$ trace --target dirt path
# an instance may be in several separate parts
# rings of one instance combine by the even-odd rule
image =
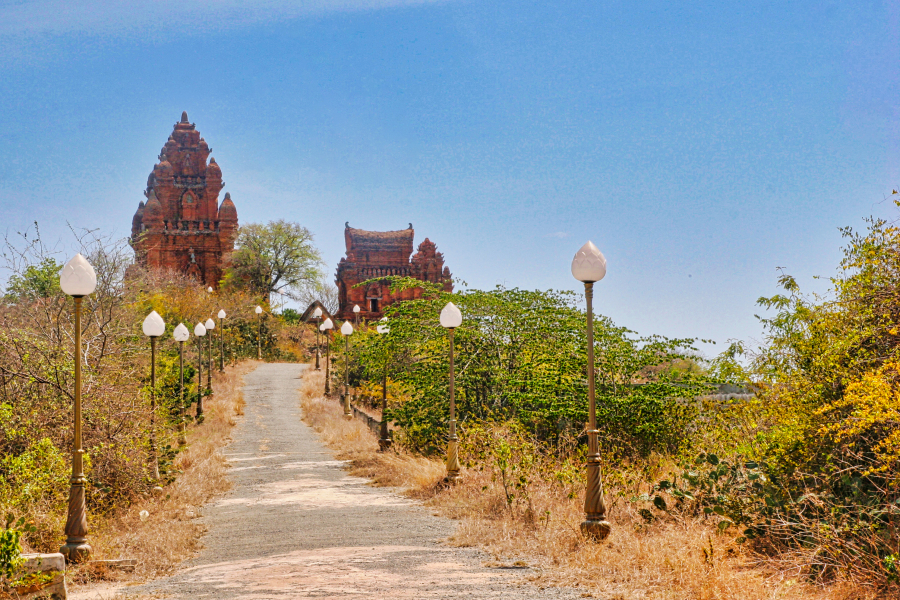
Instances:
[[[301,421],[298,388],[305,366],[290,364],[265,364],[245,377],[245,416],[235,429],[233,443],[226,449],[234,490],[203,511],[208,533],[203,537],[204,550],[173,576],[129,589],[128,593],[182,599],[277,599],[300,598],[370,599],[389,598],[466,598],[472,600],[487,598],[579,598],[580,592],[573,590],[539,589],[522,582],[527,569],[495,569],[482,566],[489,558],[476,550],[452,548],[442,543],[453,531],[453,521],[435,517],[419,505],[383,488],[368,487],[366,480],[346,475],[343,466],[319,441],[315,432]]]

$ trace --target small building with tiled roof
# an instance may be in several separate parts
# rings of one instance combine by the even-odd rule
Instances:
[[[355,319],[354,306],[360,306],[359,317],[370,321],[381,318],[385,307],[395,302],[421,298],[422,288],[414,288],[393,295],[385,278],[392,276],[404,276],[440,284],[448,291],[452,290],[452,281],[449,268],[445,266],[443,254],[437,251],[435,244],[426,238],[419,246],[415,255],[413,255],[414,230],[411,223],[405,230],[380,232],[351,228],[348,222],[345,226],[346,255],[338,264],[335,281],[338,288],[340,307],[336,316],[343,320]],[[363,281],[371,281],[366,286],[354,287]]]

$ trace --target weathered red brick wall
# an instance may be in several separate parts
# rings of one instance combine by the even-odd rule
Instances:
[[[447,291],[452,290],[451,273],[444,263],[443,255],[436,251],[436,245],[427,238],[419,245],[416,254],[412,256],[414,232],[412,225],[406,230],[383,232],[374,232],[351,228],[348,223],[345,228],[346,257],[342,258],[337,268],[336,281],[339,292],[340,308],[336,316],[341,319],[354,319],[353,306],[358,305],[361,309],[359,316],[369,321],[382,318],[385,307],[395,302],[421,298],[423,292],[421,288],[410,289],[396,294],[391,294],[388,282],[379,278],[391,276],[405,276],[441,284]],[[354,287],[362,281],[377,280],[364,286]]]

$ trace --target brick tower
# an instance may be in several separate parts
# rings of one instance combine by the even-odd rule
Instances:
[[[391,293],[389,285],[383,281],[373,281],[364,287],[353,287],[360,282],[390,276],[405,276],[442,285],[445,290],[452,291],[452,281],[449,268],[445,266],[442,253],[436,251],[436,245],[427,238],[418,247],[416,254],[412,256],[414,233],[412,223],[407,230],[376,232],[350,228],[348,222],[345,226],[346,255],[338,264],[336,278],[339,294],[339,307],[337,318],[350,320],[354,318],[353,306],[357,304],[361,308],[360,317],[371,321],[382,317],[384,307],[398,301],[422,298],[423,289],[419,288],[409,289],[396,294]]]
[[[238,225],[237,212],[228,192],[219,206],[218,197],[223,185],[221,169],[210,155],[210,148],[183,111],[180,123],[176,124],[160,154],[159,159],[148,179],[145,195],[148,202],[141,202],[133,218],[131,242],[135,252],[137,262],[148,268],[176,270],[192,276],[205,285],[216,286],[230,261]]]

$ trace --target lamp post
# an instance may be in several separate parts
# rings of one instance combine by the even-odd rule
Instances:
[[[355,320],[355,324],[358,329],[359,326],[359,317],[361,309],[358,305],[354,305],[353,310]]]
[[[344,396],[343,400],[344,412],[344,418],[348,420],[352,419],[352,412],[350,407],[349,384],[349,340],[354,330],[352,325],[346,320],[339,330],[345,339],[345,353],[344,357],[345,367]]]
[[[154,310],[143,321],[142,328],[143,334],[150,338],[151,346],[151,365],[150,416],[150,436],[149,440],[150,450],[150,465],[151,477],[155,483],[160,480],[158,465],[158,460],[156,452],[155,425],[156,395],[156,340],[165,333],[165,323],[159,314]],[[154,489],[162,490],[157,484]]]
[[[209,335],[207,345],[207,357],[208,361],[207,378],[207,386],[211,391],[211,373],[213,368],[212,343],[213,333],[211,332],[215,329],[216,325],[212,318],[208,318],[204,325]]]
[[[190,338],[190,333],[185,324],[181,323],[173,329],[173,339],[179,343],[179,392],[180,396],[179,407],[179,435],[178,442],[180,446],[186,443],[185,435],[184,412],[185,408],[184,403],[184,343]]]
[[[199,323],[195,326],[194,333],[197,338],[198,348],[198,384],[197,386],[198,396],[196,412],[196,419],[199,421],[203,416],[202,398],[203,398],[202,374],[203,354],[203,349],[202,338],[206,335],[207,331],[203,323]]]
[[[255,312],[258,318],[258,337],[257,335],[258,346],[257,359],[261,361],[261,317],[263,310],[261,306],[257,306],[255,309]]]
[[[316,327],[316,355],[315,370],[320,370],[320,331],[321,327]],[[317,306],[313,313],[313,318],[317,320],[321,320],[322,314],[322,309]]]
[[[576,279],[583,282],[585,287],[587,330],[587,367],[589,406],[588,453],[586,465],[587,481],[585,496],[585,520],[581,525],[581,530],[584,537],[594,541],[602,541],[610,534],[611,526],[606,520],[606,509],[603,501],[600,474],[600,460],[596,414],[594,361],[593,320],[592,303],[594,283],[602,279],[606,273],[607,260],[592,242],[588,241],[576,254],[571,265],[571,272]]]
[[[380,428],[379,451],[385,451],[389,449],[392,442],[388,432],[388,424],[385,415],[387,408],[387,378],[389,359],[386,351],[384,359],[384,368],[382,386],[382,414]],[[389,333],[390,329],[386,324],[376,326],[377,333],[383,335]],[[381,322],[386,323],[388,317],[382,317]]]
[[[87,541],[88,529],[85,496],[85,479],[83,471],[82,422],[82,394],[81,369],[82,365],[81,334],[81,314],[83,297],[93,293],[96,288],[96,275],[90,263],[79,253],[68,262],[60,273],[60,287],[65,294],[74,297],[74,327],[75,341],[74,364],[75,389],[74,406],[74,429],[72,455],[72,474],[70,480],[67,519],[65,527],[66,543],[59,549],[68,562],[83,562],[90,556],[91,548]]]
[[[456,432],[455,387],[454,342],[455,328],[461,325],[462,316],[460,311],[451,301],[440,312],[440,324],[449,331],[449,381],[450,403],[449,438],[446,464],[448,481],[452,483],[459,477],[460,465],[458,455],[458,438]]]
[[[330,335],[328,332],[333,329],[333,321],[328,317],[323,324],[319,328],[325,336],[326,342],[326,355],[325,392],[326,397],[331,394],[330,383]]]
[[[224,372],[225,351],[224,328],[224,321],[227,315],[224,309],[220,309],[217,315],[219,319],[220,337],[220,363],[219,368],[220,372]]]

